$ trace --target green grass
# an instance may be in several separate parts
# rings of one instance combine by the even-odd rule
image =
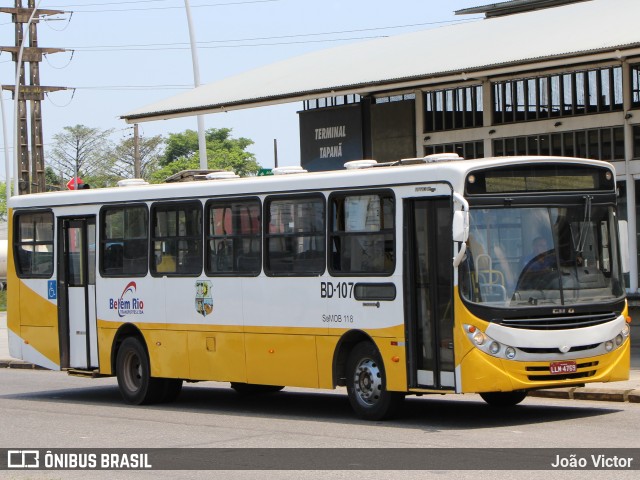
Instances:
[[[0,311],[6,311],[7,297],[7,292],[6,290],[2,290],[1,292],[0,290]]]

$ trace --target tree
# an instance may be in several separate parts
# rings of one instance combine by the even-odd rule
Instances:
[[[124,139],[118,144],[113,147],[109,153],[109,173],[118,179],[129,178],[134,178],[135,174],[135,139],[133,137]],[[144,137],[140,137],[138,146],[139,152],[141,175],[142,179],[149,180],[153,172],[158,169],[158,163],[161,156],[161,148],[164,142],[164,138],[160,135],[148,138]]]
[[[0,182],[0,220],[2,221],[6,221],[7,219],[7,207],[6,188],[7,186],[5,182]]]
[[[100,177],[105,168],[109,148],[111,143],[109,138],[113,131],[112,129],[104,130],[97,128],[93,128],[82,125],[64,127],[64,131],[53,136],[54,144],[49,155],[55,171],[59,171],[64,178],[73,179],[76,167],[80,178],[96,176]]]
[[[54,191],[66,188],[65,186],[66,182],[63,177],[57,174],[51,166],[45,166],[45,175],[46,191]]]
[[[231,137],[231,129],[227,128],[217,129],[213,128],[207,130],[205,134],[208,164],[208,168],[232,171],[241,176],[256,174],[261,167],[251,152],[246,151],[246,148],[253,144],[252,140],[243,137],[235,139]],[[184,133],[169,133],[164,153],[159,159],[159,164],[162,168],[156,171],[151,178],[153,182],[162,182],[168,177],[182,170],[193,169],[199,169],[199,149],[197,132],[187,129]]]

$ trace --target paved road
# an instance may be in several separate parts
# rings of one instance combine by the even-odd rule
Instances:
[[[409,398],[401,419],[387,422],[364,422],[354,418],[345,395],[340,391],[312,391],[301,389],[288,389],[278,394],[249,398],[240,397],[224,384],[209,382],[186,386],[178,402],[161,406],[133,407],[122,404],[114,379],[87,379],[70,377],[63,373],[37,370],[0,369],[0,448],[133,448],[150,447],[209,448],[292,447],[315,448],[421,448],[468,447],[639,448],[640,405],[631,403],[569,402],[549,399],[529,398],[520,406],[509,410],[490,409],[477,395]],[[261,475],[235,471],[230,472],[137,472],[130,473],[114,472],[99,474],[100,478],[206,478],[319,478],[352,478],[370,475],[380,478],[427,478],[426,472],[370,472],[363,474],[352,472],[274,472]],[[78,472],[30,472],[26,477],[11,474],[10,478],[90,478]],[[638,472],[617,472],[591,474],[589,478],[635,478]],[[473,472],[432,472],[431,476],[457,478],[478,478]],[[491,472],[492,478],[514,478],[511,472]],[[535,478],[528,472],[517,472],[516,478]],[[562,478],[579,478],[576,472],[564,472]]]

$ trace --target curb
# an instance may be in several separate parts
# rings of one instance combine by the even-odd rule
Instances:
[[[0,359],[0,368],[23,369],[48,370],[46,368],[36,365],[32,363],[21,361],[23,360],[7,359]]]
[[[566,388],[543,390],[529,391],[528,396],[533,397],[563,399],[600,401],[617,402],[640,403],[640,390],[636,389],[615,389],[579,387]]]

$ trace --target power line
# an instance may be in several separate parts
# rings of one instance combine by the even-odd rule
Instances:
[[[74,87],[75,89],[82,90],[129,90],[133,91],[155,89],[153,90],[184,90],[193,88],[193,84],[186,84],[182,85],[114,85],[92,86],[78,86]]]
[[[196,42],[200,48],[217,48],[215,47],[206,47],[211,44],[238,42],[245,42],[263,40],[273,40],[344,34],[349,33],[356,33],[407,28],[430,25],[446,24],[467,23],[472,20],[455,20],[420,23],[358,29],[310,33],[262,37],[254,37],[234,39],[214,40]],[[154,50],[154,47],[164,50],[168,47],[187,46],[187,42],[174,42],[172,43],[127,44],[119,45],[101,45],[87,46],[67,47],[65,48],[81,51],[100,51],[133,50],[137,49]],[[318,40],[321,41],[331,41],[378,38],[383,36],[370,36],[368,37],[352,37],[344,39],[336,39]],[[258,46],[269,45],[277,45],[288,44],[284,42],[277,43],[257,44]],[[256,44],[249,45],[232,45],[232,47],[243,46],[256,46]],[[302,43],[300,42],[290,42],[293,43]]]
[[[147,11],[156,10],[163,10],[184,9],[184,6],[167,6],[165,7],[156,7],[116,9],[85,10],[79,9],[81,10],[75,9],[73,13],[94,13],[117,12]],[[191,8],[223,7],[226,6],[236,6],[249,4],[268,3],[278,2],[282,0],[243,0],[245,1],[218,3],[212,4],[192,5]],[[122,2],[122,4],[127,3],[141,3],[139,2]],[[71,5],[59,8],[63,8],[74,7]],[[78,6],[87,6],[87,4]]]
[[[377,36],[353,37],[332,39],[314,40],[307,40],[284,42],[260,43],[237,45],[200,46],[199,48],[204,49],[240,48],[250,47],[288,45],[333,42],[356,40],[361,40],[381,38],[385,38],[385,35],[381,35]],[[185,46],[150,48],[138,47],[140,48],[118,48],[114,49],[104,48],[90,48],[79,50],[75,49],[80,52],[97,52],[120,51],[156,51],[179,50],[187,50],[191,47]]]

